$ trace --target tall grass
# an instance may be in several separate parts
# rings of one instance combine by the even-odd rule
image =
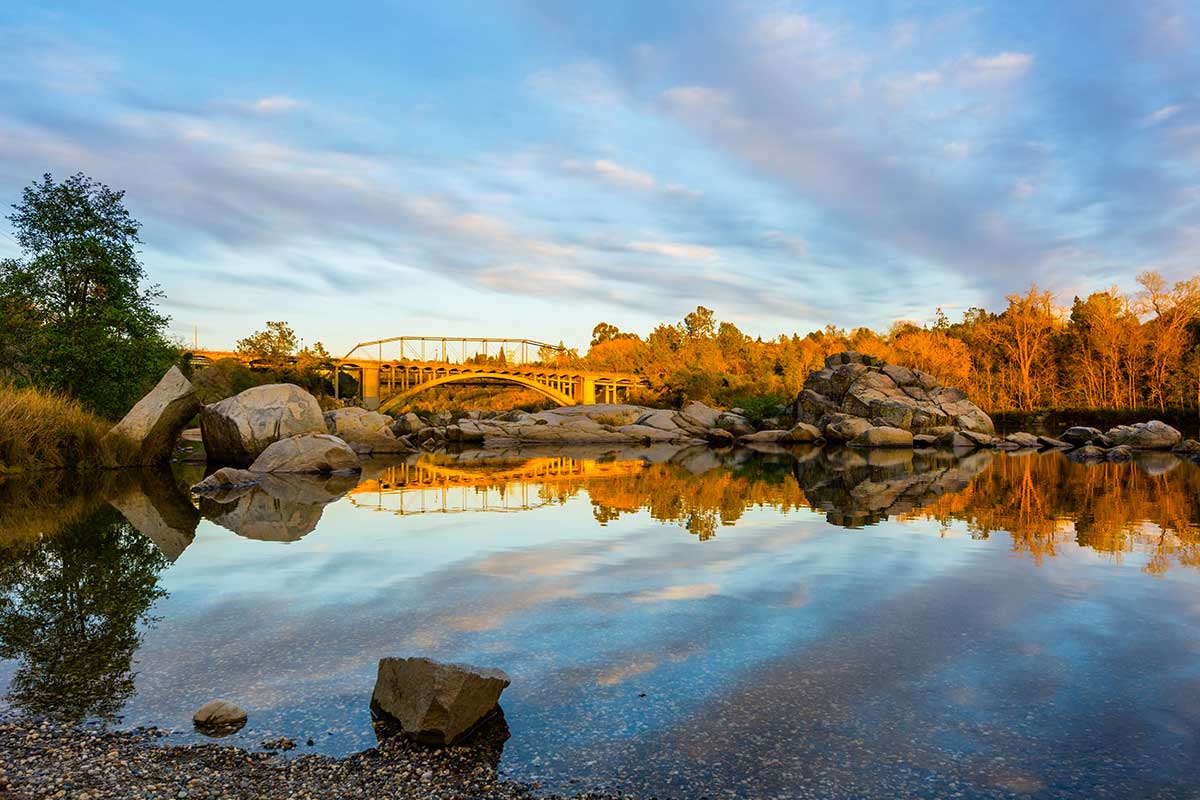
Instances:
[[[105,439],[111,423],[89,412],[77,401],[61,394],[30,388],[19,388],[0,382],[0,472],[53,468],[83,468],[108,467],[123,463],[133,463],[136,446],[127,440],[116,437]]]

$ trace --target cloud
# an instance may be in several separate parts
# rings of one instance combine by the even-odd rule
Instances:
[[[621,186],[639,189],[652,190],[658,187],[658,181],[650,174],[627,167],[607,159],[600,159],[589,162],[582,162],[574,160],[565,161],[562,166],[572,173],[596,176]]]
[[[709,247],[684,243],[655,241],[632,241],[627,246],[629,251],[657,255],[688,261],[709,262],[718,261],[720,257],[716,250]]]
[[[306,103],[286,95],[274,95],[261,98],[249,104],[253,111],[264,114],[274,114],[292,111],[304,107]]]
[[[957,79],[970,83],[993,82],[1005,82],[1025,76],[1032,67],[1034,60],[1033,54],[1008,51],[991,56],[970,58],[961,62],[952,69]]]

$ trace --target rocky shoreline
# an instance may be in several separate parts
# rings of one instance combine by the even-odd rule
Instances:
[[[164,732],[152,729],[116,732],[19,717],[1,717],[0,722],[0,800],[41,800],[48,797],[75,800],[200,800],[207,798],[270,800],[337,800],[341,798],[474,798],[509,800],[562,797],[538,792],[536,787],[504,779],[497,765],[506,732],[483,730],[466,746],[430,749],[396,736],[384,739],[378,746],[342,759],[310,754],[288,757],[215,744],[163,745]],[[587,792],[572,796],[578,800],[617,800],[628,795]]]

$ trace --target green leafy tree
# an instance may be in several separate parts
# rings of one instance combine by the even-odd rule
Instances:
[[[48,174],[25,189],[9,218],[23,257],[0,262],[0,368],[16,381],[69,392],[99,413],[114,418],[124,413],[178,357],[178,349],[165,338],[167,319],[154,306],[163,293],[155,286],[143,287],[147,275],[138,257],[140,225],[123,205],[124,194],[78,173],[59,183]]]
[[[237,345],[238,352],[252,358],[264,366],[277,370],[285,367],[295,353],[298,345],[298,337],[286,321],[267,321],[265,330],[256,332],[245,338],[238,340]],[[329,359],[326,352],[324,358]]]

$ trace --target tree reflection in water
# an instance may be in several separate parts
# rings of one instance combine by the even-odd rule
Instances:
[[[734,525],[753,508],[771,508],[784,513],[804,508],[822,512],[829,524],[854,529],[892,519],[933,519],[947,527],[958,521],[977,539],[1006,531],[1016,550],[1041,558],[1055,554],[1060,542],[1069,541],[1114,556],[1137,550],[1149,555],[1146,571],[1159,575],[1173,564],[1200,566],[1200,468],[1169,453],[1139,452],[1132,463],[1077,464],[1058,452],[1006,454],[987,450],[960,455],[936,450],[889,450],[859,451],[843,448],[798,448],[765,453],[690,448],[650,463],[622,454],[616,458],[514,457],[510,452],[490,460],[477,451],[461,456],[419,456],[403,467],[370,478],[349,493],[355,503],[379,508],[384,494],[444,490],[521,496],[522,502],[505,509],[558,505],[573,497],[587,495],[595,520],[604,525],[628,514],[647,512],[653,519],[685,529],[702,541],[718,535],[720,528]],[[399,502],[396,513],[418,513]],[[467,510],[470,503],[463,501],[456,511]]]
[[[151,541],[139,533],[114,509],[105,505],[87,517],[70,516],[57,531],[48,530],[40,537],[23,537],[0,543],[0,658],[15,660],[18,665],[9,686],[7,700],[26,712],[72,721],[88,718],[115,719],[134,690],[133,657],[143,638],[139,627],[152,621],[148,609],[166,593],[158,586],[158,575],[169,563]]]

